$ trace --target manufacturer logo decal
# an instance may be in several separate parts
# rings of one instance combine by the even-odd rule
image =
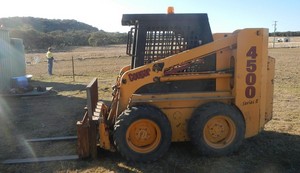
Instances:
[[[149,67],[148,69],[147,69],[134,73],[131,74],[130,72],[129,76],[128,74],[130,81],[133,81],[145,78],[145,77],[150,76],[150,71],[151,71]]]

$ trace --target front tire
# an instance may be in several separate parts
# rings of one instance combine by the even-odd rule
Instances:
[[[166,153],[171,143],[171,127],[169,122],[165,115],[159,110],[153,107],[147,106],[139,106],[137,107],[133,107],[126,110],[118,117],[114,127],[114,143],[122,156],[131,161],[144,162],[148,162],[156,160]]]
[[[189,122],[188,128],[191,141],[199,152],[204,155],[213,156],[217,156],[226,155],[231,153],[237,150],[241,144],[244,138],[245,132],[245,123],[242,114],[233,106],[222,103],[216,102],[208,103],[201,106],[195,110]]]

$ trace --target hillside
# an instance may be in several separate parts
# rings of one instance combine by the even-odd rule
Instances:
[[[19,38],[23,39],[24,46],[27,53],[31,52],[35,52],[40,50],[44,51],[47,47],[62,48],[69,46],[100,46],[114,44],[122,44],[126,43],[127,38],[127,34],[123,33],[116,33],[106,32],[90,25],[74,20],[47,19],[42,18],[26,17],[11,17],[9,18],[0,18],[0,25],[3,28],[8,30],[11,38]]]
[[[61,31],[66,32],[71,31],[86,30],[84,31],[94,32],[98,31],[98,28],[92,26],[75,20],[70,20],[50,19],[39,18],[29,17],[10,17],[8,18],[0,18],[0,24],[4,26],[6,29],[11,30],[35,30],[40,32],[44,32],[46,33],[54,31]]]

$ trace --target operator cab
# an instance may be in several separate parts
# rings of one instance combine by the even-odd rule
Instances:
[[[127,49],[126,53],[132,57],[131,66],[132,69],[158,60],[211,42],[213,41],[212,33],[209,24],[207,14],[200,13],[198,14],[124,14],[122,20],[122,26],[133,26],[128,33]],[[140,89],[137,93],[182,92],[207,91],[215,91],[215,79],[207,79],[205,80],[183,81],[177,81],[165,83],[155,83],[147,85]],[[164,74],[167,75],[172,75],[209,71],[216,71],[216,56],[214,54],[208,56],[192,62],[181,62],[179,59],[178,62],[181,66],[180,71],[172,71]]]
[[[132,69],[140,66],[169,56],[190,49],[212,42],[213,38],[209,24],[207,14],[124,14],[122,20],[122,25],[127,26],[133,26],[128,33],[127,51],[126,53],[132,57]],[[209,69],[214,70],[215,59],[211,60]]]

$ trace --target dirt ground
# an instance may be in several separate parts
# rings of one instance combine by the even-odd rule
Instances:
[[[96,48],[71,48],[63,52],[55,52],[54,76],[47,76],[47,64],[44,57],[44,53],[26,54],[27,74],[33,74],[31,85],[36,86],[48,86],[53,88],[49,94],[32,97],[0,97],[0,163],[6,159],[66,155],[76,154],[76,141],[47,142],[31,143],[25,139],[46,137],[69,136],[76,135],[76,121],[81,119],[84,112],[83,108],[86,103],[85,87],[92,78],[97,77],[99,82],[99,95],[105,100],[109,100],[112,86],[120,68],[130,63],[130,58],[125,55],[125,45]],[[100,151],[98,159],[92,160],[59,161],[29,164],[18,164],[6,165],[0,164],[0,172],[76,172],[125,173],[133,172],[138,173],[146,172],[163,173],[234,172],[256,172],[272,173],[291,172],[300,172],[300,79],[299,75],[300,57],[300,48],[286,48],[284,49],[269,49],[269,55],[276,58],[276,69],[274,99],[274,110],[273,119],[266,126],[264,131],[255,137],[245,140],[238,152],[228,156],[210,158],[196,155],[190,143],[173,143],[164,158],[150,164],[140,164],[127,162],[120,154]],[[74,61],[75,78],[73,78],[72,57]]]

